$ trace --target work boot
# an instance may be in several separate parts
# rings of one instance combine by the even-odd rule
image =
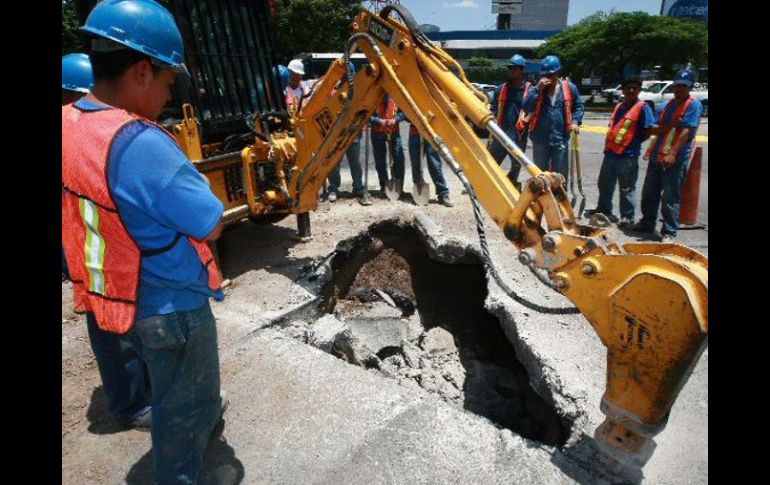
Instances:
[[[356,192],[358,193],[354,193],[354,195],[357,199],[358,203],[363,206],[369,206],[373,204],[370,198],[368,193],[364,192]]]
[[[329,192],[327,200],[330,202],[336,202],[337,198],[338,197],[336,192]]]
[[[448,194],[443,194],[445,195],[439,195],[438,198],[438,203],[445,206],[446,207],[453,207],[453,203],[452,203]]]
[[[643,220],[641,220],[636,223],[627,227],[634,231],[649,233],[654,233],[655,231],[654,226],[648,224]]]
[[[610,214],[603,211],[598,208],[595,208],[584,211],[584,215],[589,218],[595,214],[601,214],[605,216],[610,222],[614,223],[618,223],[619,220],[618,217],[610,213]]]
[[[236,468],[229,464],[224,464],[204,473],[201,482],[202,485],[233,485],[237,483],[238,476],[238,472]]]
[[[618,227],[621,228],[632,226],[635,224],[634,220],[635,219],[631,218],[622,217],[618,223]]]
[[[667,234],[663,235],[662,235],[660,243],[674,243],[675,241],[675,236]]]

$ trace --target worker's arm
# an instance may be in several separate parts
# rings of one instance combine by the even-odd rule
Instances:
[[[571,82],[569,82],[569,86],[573,96],[575,109],[573,116],[573,123],[581,126],[585,110],[585,105],[583,100],[578,91],[577,87]]]
[[[222,221],[222,219],[220,219],[220,220],[208,236],[204,237],[206,241],[216,241],[221,235],[224,225]]]
[[[672,165],[679,160],[680,153],[683,147],[687,144],[692,133],[696,131],[700,121],[700,116],[702,109],[702,105],[698,102],[692,102],[683,114],[682,118],[676,121],[674,126],[681,126],[682,129],[672,145],[669,154],[662,159],[661,163],[665,165]]]
[[[498,116],[498,110],[499,98],[502,85],[496,87],[490,104],[490,109],[494,117],[497,118]]]
[[[540,84],[538,82],[537,84],[533,84],[529,90],[527,95],[522,104],[522,109],[527,113],[531,113],[535,108],[537,100],[539,93],[539,88]]]
[[[654,125],[656,119],[652,111],[652,110],[646,102],[642,110],[642,123],[640,127],[642,131],[641,132],[641,142],[647,141],[653,133]]]

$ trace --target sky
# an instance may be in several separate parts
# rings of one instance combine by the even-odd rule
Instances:
[[[479,30],[494,29],[496,25],[496,14],[491,14],[491,0],[401,0],[401,4],[407,7],[420,25],[424,23],[438,25],[442,31],[461,30]],[[568,18],[567,25],[572,25],[587,16],[601,10],[607,11],[611,9],[620,12],[642,11],[652,14],[660,13],[661,0],[569,0]]]

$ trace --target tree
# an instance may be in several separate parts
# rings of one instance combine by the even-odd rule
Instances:
[[[274,30],[279,58],[285,62],[302,52],[340,52],[344,49],[346,42],[350,35],[350,25],[355,17],[361,11],[361,2],[357,0],[276,0],[275,4],[277,12],[274,22]]]
[[[62,56],[74,52],[83,52],[83,47],[79,32],[79,22],[74,2],[67,0],[62,0]]]
[[[607,80],[619,80],[626,64],[632,64],[641,69],[647,69],[659,65],[661,74],[671,77],[675,65],[683,65],[691,62],[696,68],[707,63],[708,32],[706,24],[702,22],[665,16],[652,16],[644,12],[621,13],[597,12],[564,31],[550,38],[538,48],[537,53],[541,57],[551,54],[557,55],[566,69],[572,72],[573,78],[578,80],[589,75],[592,71]]]
[[[471,57],[468,62],[469,67],[478,68],[485,68],[492,67],[493,63],[491,59],[483,57]]]

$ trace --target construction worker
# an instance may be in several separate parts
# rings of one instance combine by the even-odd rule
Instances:
[[[387,151],[392,150],[390,155],[394,157],[393,164],[393,177],[403,181],[405,168],[403,148],[399,130],[399,123],[405,119],[404,113],[399,111],[394,100],[386,93],[370,120],[372,148],[381,192],[385,193],[388,180]],[[389,138],[392,146],[387,146]]]
[[[673,242],[679,226],[680,193],[689,165],[694,142],[703,108],[700,101],[689,95],[695,79],[695,73],[689,69],[683,69],[676,73],[674,81],[674,97],[659,108],[657,126],[651,132],[658,137],[649,146],[644,158],[649,160],[643,185],[641,205],[642,219],[631,228],[640,231],[654,233],[659,207],[662,214],[661,242]]]
[[[421,162],[422,151],[424,151],[430,176],[436,188],[436,192],[438,196],[438,203],[447,207],[453,207],[449,194],[449,187],[444,177],[442,164],[438,154],[428,142],[422,139],[414,125],[410,123],[409,139],[408,146],[411,164],[412,176],[412,180],[414,185],[423,183],[423,176]]]
[[[512,56],[507,64],[508,70],[508,80],[496,87],[491,104],[491,110],[496,119],[497,123],[522,151],[526,150],[528,131],[527,123],[530,117],[523,111],[523,101],[526,97],[531,87],[530,83],[524,81],[524,69],[526,65],[525,59],[521,55],[517,54]],[[501,165],[508,153],[502,145],[495,139],[491,139],[490,154]],[[508,173],[509,180],[520,189],[520,184],[517,182],[521,168],[521,164],[511,156],[511,168]]]
[[[216,240],[221,234],[223,205],[210,190],[207,180],[192,166],[172,136],[153,121],[171,98],[171,88],[178,73],[185,73],[183,40],[170,12],[153,0],[104,0],[95,6],[82,29],[85,34],[95,82],[91,93],[62,109],[62,237],[72,279],[75,311],[93,311],[100,329],[120,335],[145,362],[152,388],[151,434],[155,477],[160,484],[201,482],[204,450],[228,402],[220,393],[216,324],[207,299],[223,300],[220,274],[206,241]],[[234,467],[226,465],[212,471],[211,479],[232,483],[238,475]]]
[[[361,133],[353,141],[347,151],[345,156],[350,167],[350,171],[352,179],[353,194],[359,201],[363,205],[370,205],[370,201],[364,200],[363,170],[360,161],[360,149]],[[329,183],[327,201],[332,202],[337,201],[339,188],[341,184],[341,161],[331,172],[328,178]],[[355,67],[351,61],[348,66],[351,75],[355,75]],[[333,90],[332,95],[337,91]]]
[[[150,401],[147,393],[150,384],[145,378],[146,367],[133,347],[116,334],[101,330],[98,326],[93,312],[85,312],[86,322],[90,345],[95,358],[100,375],[108,409],[118,422],[124,426],[149,431],[151,415]],[[87,55],[82,53],[74,53],[62,57],[62,106],[73,103],[88,93],[94,84],[90,61]],[[71,280],[63,246],[62,247],[62,281]]]
[[[612,214],[612,200],[616,184],[619,186],[619,199],[620,219],[619,226],[623,227],[634,223],[635,202],[635,190],[638,174],[638,162],[642,142],[650,138],[651,128],[655,122],[654,114],[647,103],[638,99],[642,82],[639,70],[633,69],[626,73],[622,86],[624,101],[617,104],[611,117],[605,142],[604,155],[598,179],[599,199],[596,209],[586,211],[586,215],[601,213],[613,222],[618,222],[618,218]]]
[[[287,108],[290,113],[298,112],[302,106],[303,98],[309,94],[309,89],[305,81],[302,79],[305,74],[304,65],[300,59],[294,59],[288,64],[288,69],[290,74],[289,83],[285,90],[285,99]]]
[[[584,111],[584,104],[575,85],[567,79],[561,79],[557,75],[561,68],[560,60],[556,56],[550,55],[543,59],[540,70],[541,78],[529,91],[524,101],[524,112],[530,114],[529,131],[533,144],[533,156],[535,164],[542,170],[557,172],[568,178],[568,145],[571,133],[578,134]]]

